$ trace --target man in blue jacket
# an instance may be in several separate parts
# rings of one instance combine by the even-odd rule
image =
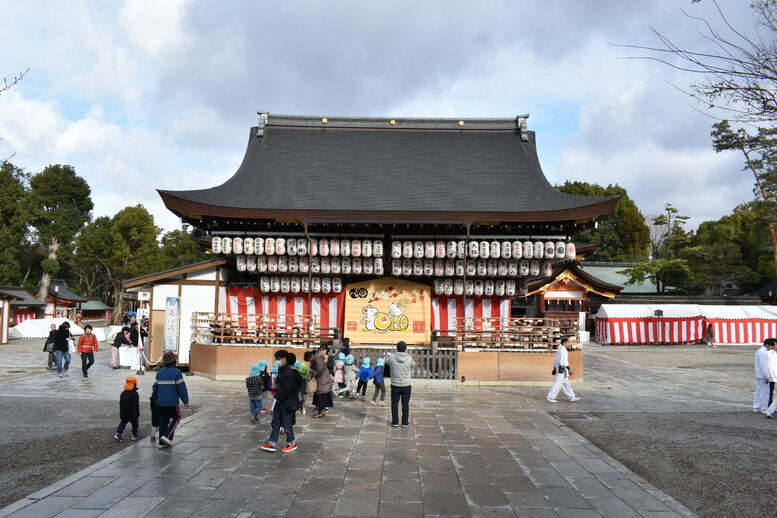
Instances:
[[[181,415],[179,405],[179,400],[183,402],[185,407],[189,409],[189,400],[188,391],[181,372],[176,366],[176,354],[171,351],[166,351],[163,355],[162,360],[164,365],[157,373],[153,387],[152,396],[156,402],[159,414],[159,448],[171,447],[174,434],[180,421]]]

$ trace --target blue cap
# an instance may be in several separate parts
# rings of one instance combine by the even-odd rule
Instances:
[[[376,364],[378,366],[383,366],[385,361],[384,358],[378,358]]]
[[[369,368],[371,363],[371,361],[369,357],[367,357],[363,359],[362,366],[366,368]]]
[[[273,364],[271,372],[272,374],[276,374],[279,372],[279,368],[277,363],[273,363]]]
[[[345,363],[349,365],[353,365],[354,361],[354,359],[353,355],[350,354],[345,357]]]
[[[250,372],[250,376],[258,376],[260,373],[262,369],[261,370],[260,364],[256,364],[254,365],[253,365]]]
[[[261,360],[259,364],[259,368],[261,372],[264,372],[269,364],[270,363],[266,360]]]
[[[298,360],[297,360],[294,365],[294,367],[299,369],[300,365],[300,361]]]
[[[340,352],[338,356],[338,361],[344,361],[346,358],[345,354],[342,352]]]

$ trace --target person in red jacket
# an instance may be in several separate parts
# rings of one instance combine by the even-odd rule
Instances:
[[[98,342],[96,337],[93,333],[93,329],[91,325],[87,324],[84,328],[85,333],[79,337],[77,349],[82,361],[82,371],[84,379],[88,377],[88,370],[94,363],[94,353],[98,352]]]

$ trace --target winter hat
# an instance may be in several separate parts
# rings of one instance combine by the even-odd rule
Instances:
[[[300,368],[300,364],[301,365],[299,360],[298,360],[294,363],[294,367],[298,369]]]
[[[175,352],[167,350],[169,351],[165,351],[162,357],[162,361],[164,365],[168,365],[176,362],[176,357]]]
[[[338,356],[338,361],[345,361],[346,357],[346,355],[342,352],[340,352]]]
[[[353,355],[350,354],[345,357],[345,363],[348,365],[353,365],[354,361],[354,359]]]
[[[260,364],[257,364],[253,365],[250,372],[250,376],[257,376],[260,374],[261,370]]]
[[[130,376],[126,378],[124,386],[124,390],[134,390],[137,386],[137,378],[133,377],[134,376]]]
[[[269,364],[270,363],[266,360],[262,360],[259,364],[259,368],[260,372],[265,372],[267,367]]]
[[[378,358],[376,364],[376,366],[383,366],[385,361],[384,358]]]
[[[362,363],[362,367],[367,368],[369,368],[371,363],[371,361],[369,357],[365,357],[367,358],[364,358]]]
[[[277,362],[274,362],[271,371],[272,374],[277,374],[279,370],[279,368]]]

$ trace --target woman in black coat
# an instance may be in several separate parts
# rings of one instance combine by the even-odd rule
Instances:
[[[69,368],[71,359],[71,355],[69,349],[68,340],[73,338],[69,330],[70,326],[69,322],[65,321],[59,327],[55,333],[54,338],[54,350],[56,359],[57,373],[60,378],[69,376]]]
[[[43,352],[47,352],[48,356],[47,369],[53,369],[56,363],[56,360],[53,346],[54,344],[57,328],[56,324],[51,324],[51,329],[49,334],[47,338],[44,343]]]

